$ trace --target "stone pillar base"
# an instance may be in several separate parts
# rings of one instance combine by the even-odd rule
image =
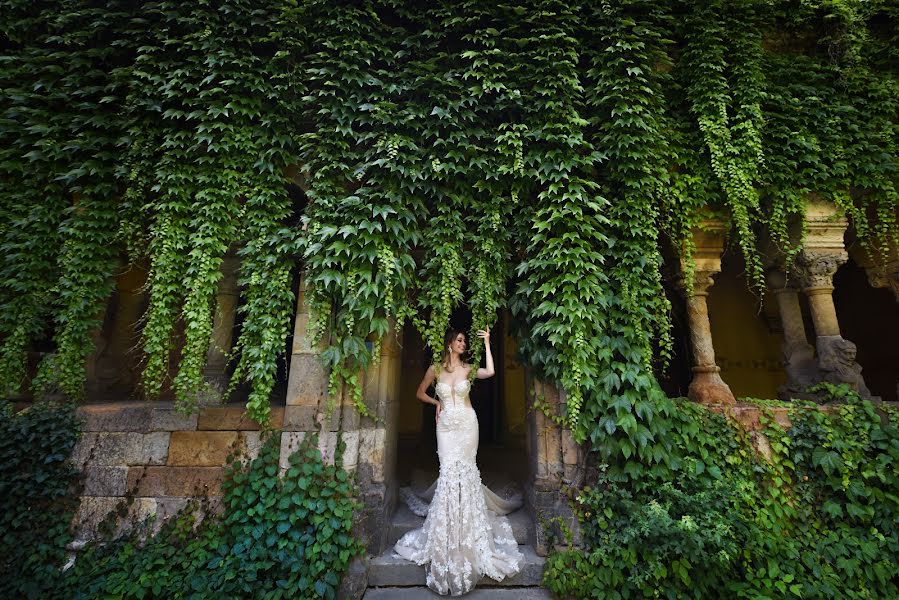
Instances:
[[[693,378],[688,391],[688,398],[695,402],[703,404],[735,404],[735,398],[729,387],[720,377],[720,368],[716,366],[698,366],[693,368]]]

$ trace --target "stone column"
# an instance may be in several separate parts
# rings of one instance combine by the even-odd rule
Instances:
[[[328,375],[318,355],[319,348],[313,346],[309,329],[312,318],[306,299],[305,279],[301,278],[298,294],[292,346],[289,367],[285,417],[285,431],[316,432],[321,418],[318,413],[320,408],[324,409],[327,399]]]
[[[207,355],[207,362],[204,372],[205,378],[210,384],[219,401],[227,387],[227,372],[228,354],[232,347],[234,326],[239,295],[238,278],[239,258],[230,251],[224,258],[220,269],[223,275],[219,282],[216,297],[216,306],[213,323],[213,330]]]
[[[545,556],[550,549],[545,529],[541,523],[546,522],[558,538],[562,539],[562,531],[556,519],[561,519],[573,534],[575,543],[580,539],[578,524],[562,491],[565,486],[578,486],[582,484],[584,463],[583,448],[576,444],[570,431],[557,421],[563,413],[566,394],[553,384],[535,379],[526,372],[526,388],[528,392],[528,408],[527,412],[528,434],[527,444],[531,478],[526,488],[527,503],[532,507],[537,525],[533,531],[534,547],[538,555]]]
[[[798,269],[804,292],[807,296],[815,330],[818,367],[822,379],[835,384],[846,383],[865,397],[871,395],[861,375],[861,367],[856,361],[856,346],[851,342],[842,338],[832,296],[834,275],[839,267],[849,259],[843,243],[843,236],[848,224],[845,218],[838,214],[835,206],[813,196],[807,202],[805,223],[807,232],[803,248],[797,258]]]
[[[807,388],[820,381],[814,349],[806,339],[805,326],[800,306],[798,290],[795,284],[787,279],[786,275],[780,268],[767,272],[767,279],[769,288],[775,296],[783,329],[784,340],[783,345],[783,358],[787,381],[779,390],[779,398],[784,399],[808,397]]]
[[[729,387],[720,376],[720,368],[716,365],[707,302],[708,290],[714,283],[714,277],[721,271],[721,254],[723,253],[725,228],[723,223],[716,221],[706,221],[692,232],[695,248],[693,255],[692,290],[685,284],[688,323],[693,354],[693,377],[688,390],[688,397],[693,401],[705,404],[720,404],[735,403],[735,398]],[[682,264],[682,272],[688,272],[687,265]]]
[[[366,405],[372,416],[355,419],[359,441],[358,448],[357,482],[364,507],[365,524],[369,553],[378,555],[387,547],[390,519],[396,504],[397,488],[394,475],[396,459],[396,428],[401,362],[401,348],[392,322],[391,329],[382,339],[379,362],[370,366],[365,375],[364,397]],[[345,416],[343,435],[347,435],[347,421]]]

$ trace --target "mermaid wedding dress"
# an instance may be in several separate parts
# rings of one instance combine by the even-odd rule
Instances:
[[[523,558],[505,515],[521,507],[521,497],[505,500],[482,485],[480,474],[475,462],[479,436],[477,416],[469,401],[470,382],[464,378],[453,385],[442,382],[436,383],[436,393],[443,407],[436,428],[440,468],[438,480],[419,498],[407,488],[401,489],[401,494],[414,513],[427,517],[422,527],[406,533],[396,544],[393,550],[403,558],[421,565],[429,563],[426,582],[429,588],[440,594],[458,596],[470,591],[484,575],[498,581],[518,573]]]

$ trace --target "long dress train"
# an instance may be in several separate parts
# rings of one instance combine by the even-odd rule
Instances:
[[[476,461],[479,434],[477,417],[468,400],[470,385],[466,378],[452,385],[442,382],[437,382],[436,391],[443,407],[437,425],[437,439],[440,470],[438,479],[423,499],[414,496],[404,489],[403,496],[414,512],[420,514],[428,510],[423,527],[406,533],[393,548],[401,557],[421,565],[428,563],[427,586],[439,594],[458,596],[470,591],[485,574],[498,582],[519,572],[522,557],[506,515],[521,506],[521,499],[506,500],[495,494],[482,484]]]

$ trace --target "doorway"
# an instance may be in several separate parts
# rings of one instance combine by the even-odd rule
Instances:
[[[474,381],[470,396],[472,405],[477,415],[480,435],[477,462],[484,484],[495,490],[513,487],[523,490],[528,474],[527,470],[524,367],[515,360],[517,347],[509,332],[509,315],[503,312],[491,332],[491,343],[496,375],[488,379]],[[415,396],[418,385],[431,362],[431,356],[418,332],[411,325],[403,329],[402,358],[398,403],[396,476],[398,485],[423,489],[436,479],[439,469],[439,461],[437,457],[435,407],[420,401]],[[471,325],[471,312],[459,308],[451,317],[452,327],[468,332]],[[433,385],[427,393],[435,397]],[[481,367],[486,366],[482,357]]]

